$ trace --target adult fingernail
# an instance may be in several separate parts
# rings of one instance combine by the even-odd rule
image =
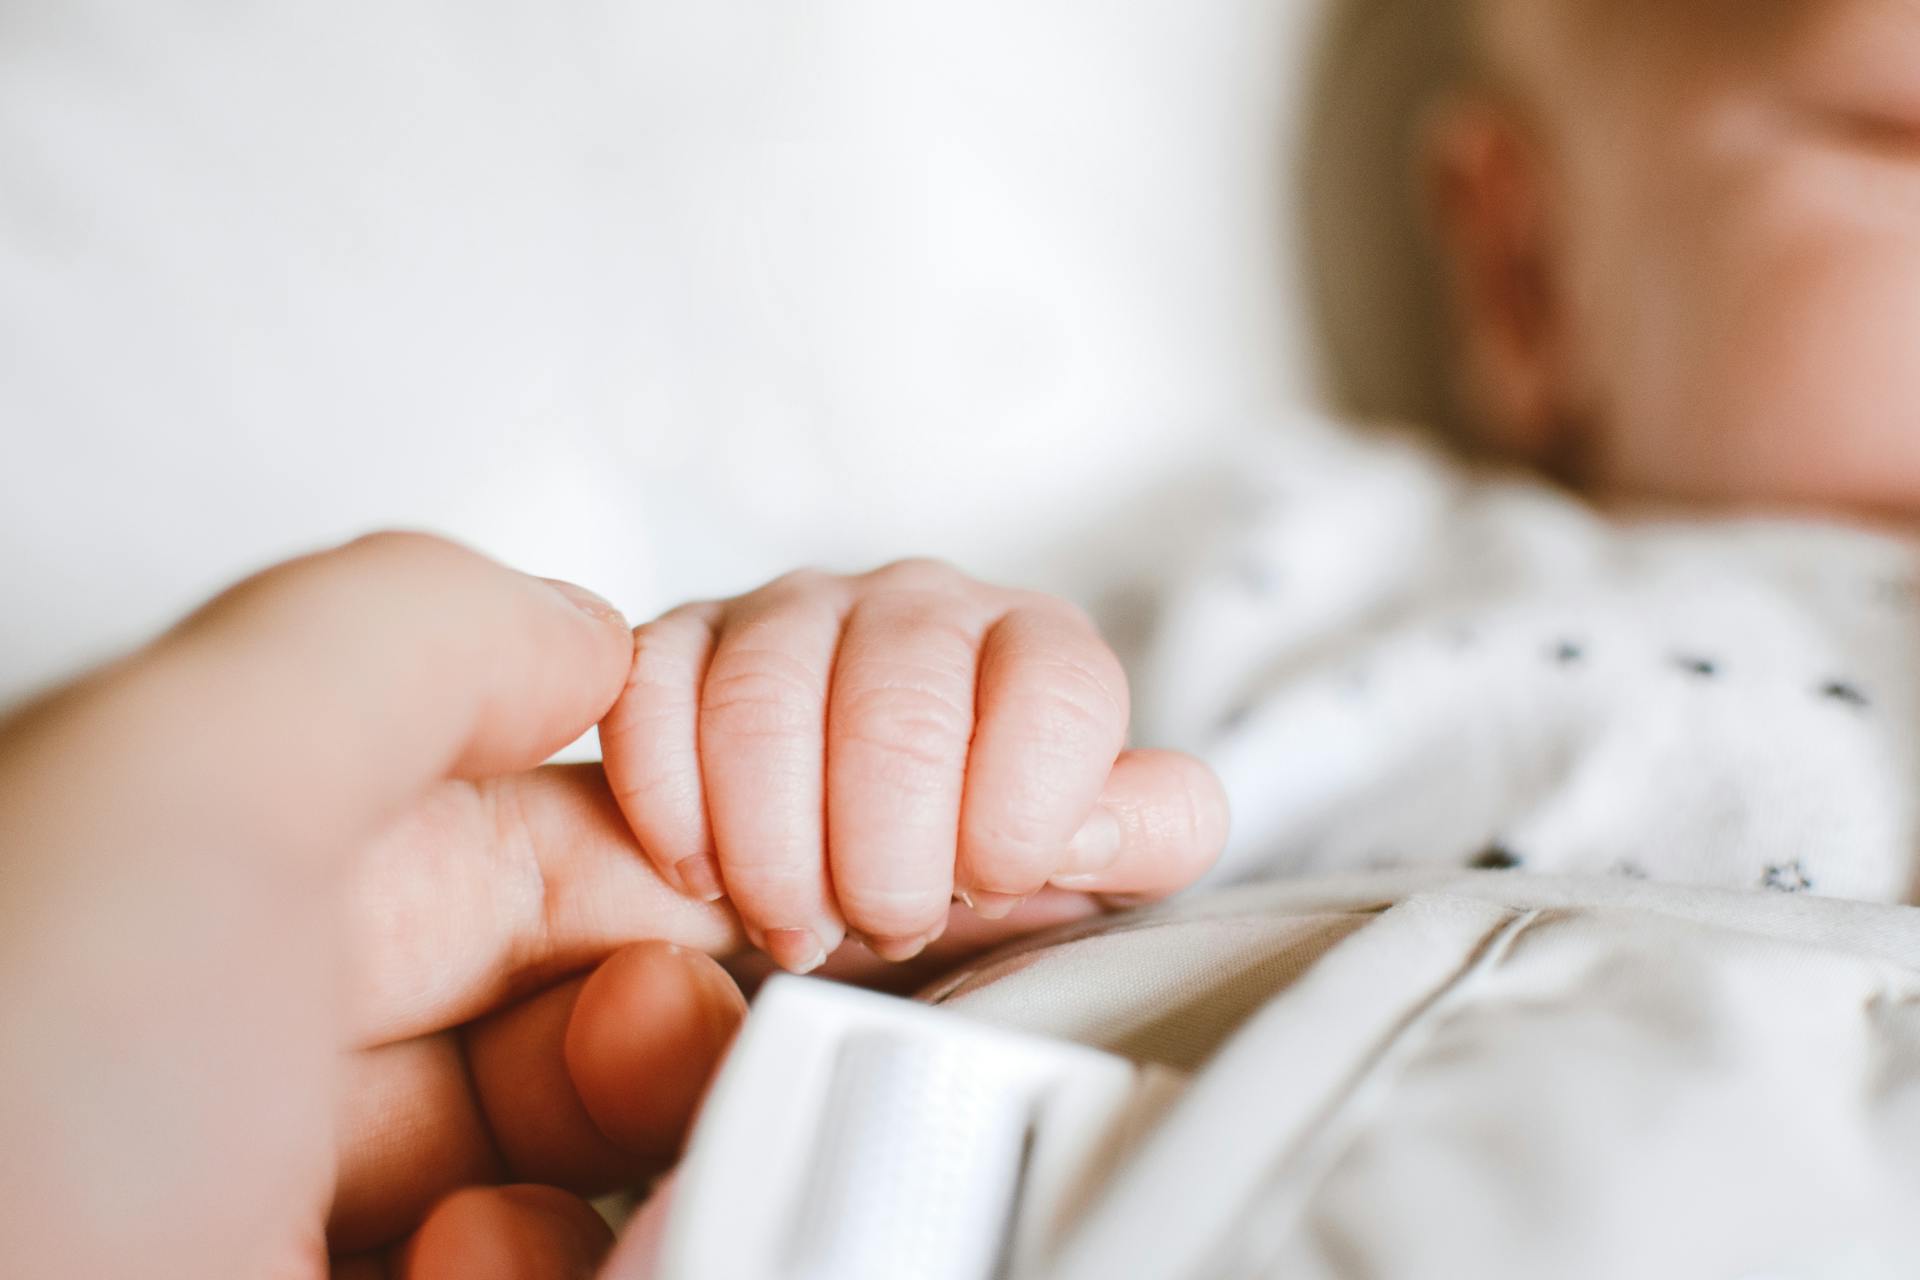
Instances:
[[[804,975],[820,968],[827,959],[826,949],[814,933],[806,929],[775,929],[767,931],[765,938],[765,951],[780,967],[794,974]]]
[[[715,903],[726,895],[720,876],[718,863],[712,855],[703,853],[686,858],[675,865],[675,873],[685,894],[702,902]]]
[[[597,620],[617,622],[624,628],[626,624],[622,612],[602,597],[578,585],[558,579],[542,579],[550,586],[573,605]]]
[[[927,931],[917,937],[901,938],[869,938],[866,943],[876,956],[889,963],[900,964],[916,958],[944,934],[944,926]]]
[[[983,919],[994,921],[1005,919],[1029,899],[1024,895],[1009,895],[973,890],[968,897],[968,904],[977,916]]]
[[[1059,871],[1062,877],[1077,877],[1091,875],[1107,870],[1117,862],[1122,851],[1123,833],[1117,815],[1103,806],[1097,806],[1070,842]]]

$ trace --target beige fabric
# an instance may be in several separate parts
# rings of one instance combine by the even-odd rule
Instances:
[[[1146,1022],[1123,1014],[1123,999],[1152,992],[1155,1056],[1207,1060],[1186,1098],[1108,1192],[1058,1270],[1061,1276],[1869,1277],[1920,1274],[1920,911],[1905,908],[1610,882],[1433,873],[1266,886],[1188,902],[1032,946],[951,981],[934,998],[999,1023],[1123,1044]],[[1232,1011],[1253,1010],[1215,1053]]]
[[[1051,946],[1009,958],[987,972],[959,976],[940,996],[984,1020],[1017,1027],[1038,1015],[1049,1033],[1146,1062],[1188,1071],[1201,1065],[1233,1031],[1276,993],[1289,986],[1335,944],[1365,924],[1371,913],[1340,912],[1320,914],[1234,917],[1220,920],[1143,921],[1140,928],[1119,927],[1089,936],[1069,946]]]

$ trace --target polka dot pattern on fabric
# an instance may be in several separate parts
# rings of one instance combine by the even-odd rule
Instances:
[[[1803,863],[1797,859],[1792,862],[1768,867],[1762,881],[1762,886],[1769,891],[1794,894],[1809,892],[1814,888],[1814,883]]]
[[[1854,684],[1846,681],[1831,681],[1822,688],[1821,695],[1826,699],[1861,710],[1871,709],[1872,704],[1870,698]]]
[[[1508,871],[1521,869],[1526,864],[1524,859],[1502,845],[1495,844],[1475,856],[1469,864],[1472,869],[1494,871]]]
[[[1161,610],[1161,645],[1136,688],[1140,740],[1197,751],[1218,769],[1234,809],[1234,834],[1217,880],[1357,871],[1390,863],[1660,881],[1885,901],[1912,901],[1920,873],[1920,540],[1813,519],[1604,512],[1525,476],[1469,471],[1421,440],[1341,430],[1294,454],[1273,450],[1272,474],[1284,476],[1296,496],[1281,519],[1267,503],[1222,534]]]

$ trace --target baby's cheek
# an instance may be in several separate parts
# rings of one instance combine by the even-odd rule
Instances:
[[[1845,172],[1810,170],[1794,179],[1745,190],[1742,205],[1709,222],[1684,285],[1698,293],[1671,301],[1694,329],[1667,351],[1648,356],[1669,361],[1663,403],[1643,403],[1644,421],[1622,427],[1615,477],[1638,489],[1687,498],[1787,502],[1833,508],[1920,514],[1920,180],[1911,193],[1859,181]]]
[[[1720,358],[1703,366],[1707,379],[1694,398],[1720,439],[1716,452],[1728,475],[1756,498],[1775,497],[1826,505],[1920,512],[1920,239],[1837,235],[1832,241],[1779,264],[1777,276],[1761,281],[1744,314],[1728,316],[1728,341]]]

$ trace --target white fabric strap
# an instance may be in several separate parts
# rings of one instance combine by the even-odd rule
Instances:
[[[1182,1077],[1071,1044],[997,1030],[947,1012],[816,981],[777,978],[765,988],[703,1111],[679,1178],[658,1274],[666,1280],[897,1280],[1010,1280],[1046,1274],[1053,1248],[1127,1149],[1179,1090]]]

